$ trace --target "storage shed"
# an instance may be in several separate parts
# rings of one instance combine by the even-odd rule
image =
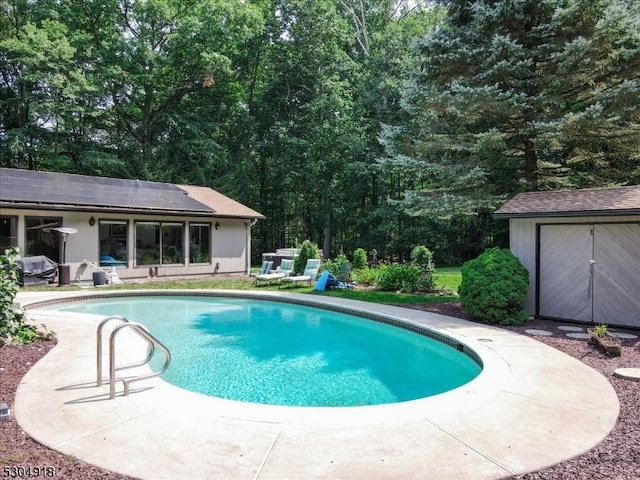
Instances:
[[[529,314],[542,318],[640,328],[640,186],[521,193],[506,203],[494,213],[495,218],[509,220],[511,250],[529,271],[530,285],[526,307]]]

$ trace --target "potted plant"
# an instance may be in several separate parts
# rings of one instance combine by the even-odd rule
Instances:
[[[611,356],[621,356],[621,344],[620,340],[612,336],[609,332],[607,325],[601,324],[587,329],[590,336],[590,341],[601,351]]]

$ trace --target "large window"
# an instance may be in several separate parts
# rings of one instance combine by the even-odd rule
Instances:
[[[184,263],[184,225],[180,223],[136,222],[136,265],[151,265],[180,264]]]
[[[161,223],[162,235],[162,264],[184,264],[184,228],[183,224],[177,223]]]
[[[0,255],[4,254],[4,250],[8,248],[8,247],[17,246],[17,217],[5,216],[0,216]]]
[[[25,217],[26,227],[26,244],[25,255],[44,255],[55,262],[60,262],[60,237],[58,233],[51,229],[62,226],[61,218],[52,217]]]
[[[127,221],[109,220],[99,220],[99,239],[100,261],[100,266],[110,267],[111,266],[126,266],[128,255],[128,243],[127,239],[128,225]]]
[[[136,222],[136,265],[160,265],[160,224],[153,222]]]
[[[195,224],[191,223],[189,227],[189,241],[190,263],[210,263],[210,230],[211,226],[208,224]]]

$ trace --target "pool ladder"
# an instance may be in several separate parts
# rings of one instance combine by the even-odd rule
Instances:
[[[123,378],[124,392],[125,396],[129,394],[130,383],[158,376],[165,372],[168,367],[171,360],[171,356],[167,347],[151,334],[146,327],[141,324],[131,321],[119,315],[115,315],[104,318],[99,325],[97,329],[97,386],[101,386],[103,382],[102,373],[102,331],[105,325],[111,321],[118,321],[122,323],[115,327],[110,335],[109,342],[109,367],[110,399],[115,399],[116,370],[120,370],[142,366],[149,363],[155,352],[156,346],[161,350],[165,357],[165,362],[160,370],[146,374]],[[147,355],[145,359],[140,362],[115,368],[115,343],[116,335],[124,329],[130,329],[136,333],[142,338],[147,341]]]

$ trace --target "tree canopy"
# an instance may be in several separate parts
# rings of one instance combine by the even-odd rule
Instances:
[[[407,258],[415,245],[428,245],[438,263],[456,263],[475,256],[486,247],[497,243],[505,227],[491,220],[491,211],[504,199],[522,190],[633,184],[640,183],[640,3],[621,0],[463,0],[412,2],[406,0],[79,0],[0,0],[0,166],[206,185],[222,191],[268,216],[254,228],[254,255],[311,240],[331,256],[361,248],[378,251],[378,258]]]

